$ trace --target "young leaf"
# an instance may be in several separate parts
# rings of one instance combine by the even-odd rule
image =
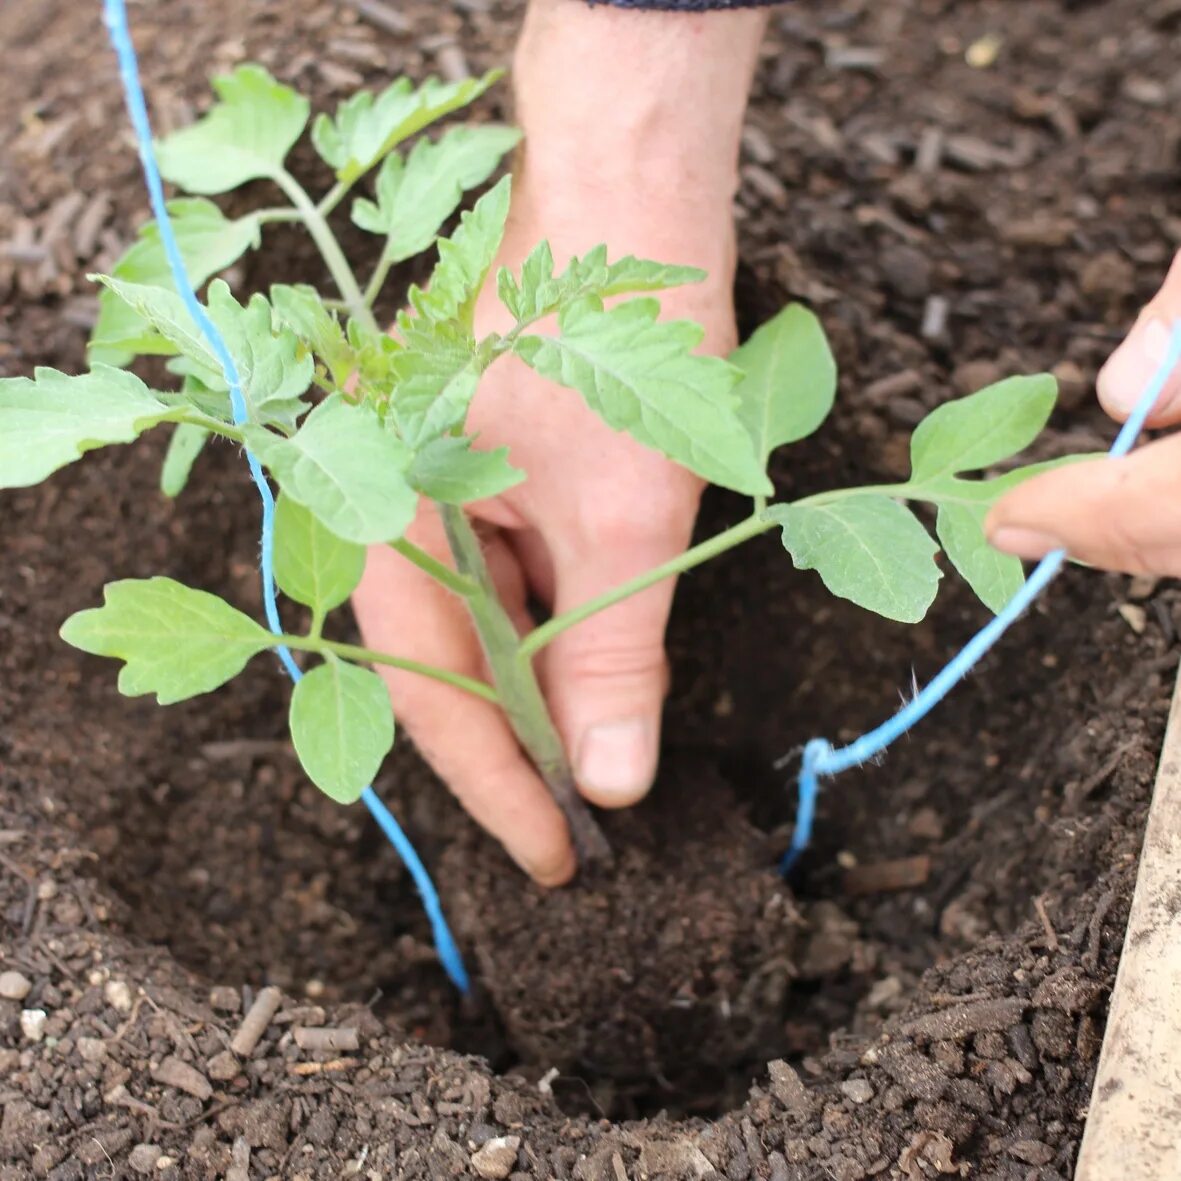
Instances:
[[[433,271],[425,291],[415,286],[410,289],[407,300],[421,319],[435,324],[457,319],[470,326],[475,301],[491,267],[502,240],[509,207],[511,180],[507,175],[484,195],[473,208],[462,215],[459,227],[450,239],[441,239],[438,244],[439,261]],[[413,321],[405,311],[399,317],[399,326],[405,328]]]
[[[312,608],[317,615],[322,616],[345,601],[359,583],[365,567],[366,551],[363,546],[341,539],[324,527],[310,511],[286,495],[280,495],[276,506],[274,562],[275,580],[285,595]]]
[[[160,487],[164,495],[173,498],[178,497],[187,484],[193,464],[208,440],[210,433],[207,429],[195,424],[182,422],[177,425],[171,437],[161,472]]]
[[[589,297],[604,299],[617,294],[648,292],[702,281],[707,275],[697,268],[664,264],[627,256],[612,263],[607,263],[606,246],[593,247],[583,258],[573,257],[561,275],[554,274],[555,265],[549,242],[543,241],[531,251],[522,265],[520,281],[505,267],[497,275],[498,293],[501,301],[519,323],[529,323],[559,311],[568,304]]]
[[[775,448],[805,438],[818,428],[831,410],[836,393],[837,375],[835,362],[818,318],[800,304],[791,304],[756,330],[749,340],[736,350],[729,359],[744,373],[737,387],[740,415],[764,463]]]
[[[305,674],[293,690],[289,721],[294,747],[302,765],[312,782],[337,803],[354,803],[372,781],[394,742],[394,722],[388,690],[375,672],[333,659]]]
[[[464,330],[453,324],[440,323],[425,331],[414,329],[407,334],[407,347],[389,357],[389,373],[394,382],[389,409],[400,436],[410,447],[416,448],[461,424],[478,386],[480,371],[476,360],[474,339]]]
[[[373,407],[351,403],[336,393],[317,406],[289,440],[258,426],[246,427],[246,442],[278,480],[285,494],[307,508],[332,532],[342,539],[363,545],[398,540],[414,516],[418,497],[405,479],[412,452],[383,425]]]
[[[703,334],[701,327],[687,321],[658,322],[659,303],[642,297],[605,310],[600,302],[588,299],[568,306],[559,316],[560,336],[525,335],[517,339],[514,351],[541,375],[580,392],[592,409],[608,423],[717,484],[756,496],[772,491],[750,439],[737,414],[733,389],[738,372],[723,360],[693,353]]]
[[[207,315],[220,332],[236,366],[250,420],[291,432],[308,404],[302,398],[315,372],[312,358],[300,350],[298,338],[287,328],[274,332],[272,310],[265,297],[257,293],[246,307],[237,303],[224,281],[216,280],[209,286]],[[162,288],[142,286],[106,276],[96,278],[128,304],[189,361],[171,368],[197,379],[206,390],[224,395],[227,390],[221,364],[177,293]],[[220,417],[229,417],[229,401],[220,399]]]
[[[290,88],[277,82],[263,67],[249,63],[213,80],[212,85],[220,100],[201,120],[166,137],[156,148],[162,177],[191,193],[208,195],[226,192],[250,180],[274,176],[281,169],[287,154],[303,132],[309,113],[308,101]]]
[[[376,96],[370,92],[358,93],[341,103],[334,118],[322,113],[313,123],[312,139],[317,152],[336,172],[337,180],[348,186],[378,162],[399,143],[440,118],[472,102],[485,92],[504,72],[493,70],[478,79],[465,79],[452,84],[431,77],[416,89],[408,78],[400,78]]]
[[[387,263],[396,263],[426,251],[433,243],[442,225],[460,204],[463,192],[482,184],[494,171],[502,156],[520,140],[520,133],[512,128],[493,125],[453,128],[436,142],[420,139],[406,159],[394,153],[385,159],[376,181],[376,202],[361,198],[352,205],[352,221],[366,231],[387,237],[383,255]]]
[[[417,453],[409,471],[408,480],[423,495],[437,502],[459,505],[496,496],[525,480],[525,474],[508,463],[508,449],[504,447],[490,451],[471,450],[471,438],[447,436],[431,441]]]
[[[912,484],[934,483],[958,473],[980,470],[1014,455],[1032,443],[1045,425],[1053,409],[1057,394],[1057,381],[1051,374],[1010,378],[969,396],[940,406],[919,424],[911,440]]]
[[[253,215],[229,221],[215,204],[203,198],[183,198],[168,203],[171,222],[190,282],[198,288],[216,273],[233,264],[248,249],[257,248],[260,240],[259,223]],[[99,294],[99,315],[88,346],[90,360],[119,366],[127,364],[136,353],[159,351],[160,343],[146,322],[112,291],[105,289]],[[119,280],[175,290],[156,221],[151,221],[141,228],[136,242],[117,260],[111,273]]]
[[[887,618],[908,623],[921,621],[936,596],[941,573],[933,558],[938,548],[911,510],[885,496],[866,493],[824,504],[775,506],[768,512],[782,527],[782,540],[799,570],[817,570],[829,591]]]
[[[307,285],[274,284],[270,289],[270,297],[276,329],[290,329],[322,361],[336,386],[342,389],[356,367],[356,356],[337,317],[325,306],[315,289]]]
[[[133,374],[99,364],[90,372],[73,377],[49,368],[36,368],[33,380],[25,377],[0,379],[0,488],[24,487],[38,483],[92,449],[108,444],[131,442],[146,429],[178,416],[182,412],[166,405]]]
[[[1023,565],[1019,559],[994,549],[987,540],[982,526],[989,506],[971,507],[960,504],[940,504],[937,516],[937,533],[944,550],[954,567],[969,584],[984,604],[994,613],[999,613],[1023,585],[1025,578]]]
[[[167,577],[155,577],[144,580],[124,580],[106,584],[103,606],[74,613],[60,628],[64,641],[88,653],[124,660],[118,679],[118,690],[128,697],[155,693],[160,704],[169,704],[212,691],[239,673],[252,657],[274,644],[267,630],[213,594],[188,587]]]

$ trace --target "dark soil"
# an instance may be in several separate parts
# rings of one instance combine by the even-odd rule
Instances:
[[[175,506],[156,493],[160,441],[97,454],[39,488],[5,496],[0,522],[0,969],[24,976],[27,996],[0,1000],[0,1178],[298,1178],[506,1176],[612,1181],[644,1177],[854,1181],[958,1174],[1003,1181],[1068,1178],[1081,1133],[1176,664],[1181,597],[1169,587],[1074,571],[938,715],[884,763],[833,784],[822,800],[816,843],[789,890],[771,872],[793,812],[779,757],[816,733],[839,739],[881,719],[916,676],[926,679],[983,618],[968,594],[952,585],[923,627],[897,628],[830,599],[768,539],[683,581],[674,622],[667,776],[645,806],[609,820],[619,873],[551,896],[531,889],[404,748],[379,780],[433,867],[480,979],[474,1004],[459,1006],[435,963],[411,884],[362,811],[335,808],[303,781],[284,741],[286,685],[263,660],[222,693],[165,710],[117,696],[112,667],[64,648],[55,629],[112,578],[167,573],[257,610],[256,507],[240,459],[227,448],[202,457],[190,492]],[[1055,367],[1065,391],[1046,454],[1102,447],[1110,434],[1087,393],[1095,371],[1181,240],[1178,4],[1171,0],[802,1],[775,14],[745,143],[739,300],[746,326],[797,297],[820,312],[843,366],[842,407],[811,446],[776,461],[785,492],[899,475],[909,430],[928,407],[1004,373]],[[81,275],[111,263],[146,209],[95,4],[6,0],[0,18],[8,65],[0,80],[0,373],[79,367],[94,301]],[[398,4],[405,31],[393,34],[326,0],[170,0],[132,10],[159,127],[179,124],[205,101],[208,72],[256,58],[325,104],[361,83],[506,61],[518,5],[490,0]],[[276,235],[240,279],[318,278],[297,238]],[[244,1010],[265,984],[282,989],[281,1003],[252,1052],[230,1049]],[[703,535],[737,518],[741,505],[722,495],[706,504]],[[966,50],[992,32],[1004,38],[993,65],[970,67]]]

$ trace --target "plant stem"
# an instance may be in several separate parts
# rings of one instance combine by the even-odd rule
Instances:
[[[533,631],[520,642],[519,651],[527,660],[552,641],[556,636],[586,619],[668,578],[674,577],[715,557],[775,527],[776,522],[757,514],[687,551],[677,557],[591,599],[582,605],[551,619]]]
[[[351,186],[347,185],[343,182],[338,181],[325,195],[315,208],[322,218],[326,218],[340,203],[347,194]]]
[[[498,704],[500,699],[495,688],[477,679],[412,660],[398,657],[361,646],[327,640],[313,634],[308,636],[296,636],[284,635],[276,638],[276,642],[294,650],[315,652],[320,654],[329,653],[351,661],[384,665],[415,673],[461,689],[493,704]]]
[[[280,168],[274,172],[273,179],[289,198],[320,252],[351,314],[370,331],[378,332],[377,323],[362,294],[355,276],[337,240],[320,209],[314,205],[306,191],[290,173]]]
[[[466,599],[469,612],[479,634],[501,705],[518,740],[529,755],[570,825],[572,839],[581,865],[610,862],[611,854],[606,839],[579,795],[560,735],[554,726],[530,660],[520,652],[520,637],[501,603],[486,564],[480,542],[461,507],[442,505],[438,506],[458,570],[477,584],[477,592]]]
[[[389,544],[393,549],[448,589],[462,597],[467,598],[479,593],[479,587],[475,580],[460,574],[440,562],[424,550],[403,538]]]
[[[391,256],[387,250],[383,250],[363,294],[364,301],[368,307],[372,308],[378,297],[393,264]]]

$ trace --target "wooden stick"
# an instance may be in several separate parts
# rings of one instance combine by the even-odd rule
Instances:
[[[1082,1145],[1074,1181],[1174,1181],[1181,1176],[1181,912],[1177,890],[1181,881],[1181,683],[1179,679],[1150,810],[1132,908]]]

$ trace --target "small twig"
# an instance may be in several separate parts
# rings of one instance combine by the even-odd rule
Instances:
[[[231,1048],[239,1057],[246,1058],[252,1054],[272,1020],[278,1011],[282,1001],[282,993],[278,988],[270,986],[261,990],[248,1011],[230,1043]]]
[[[1056,953],[1060,950],[1060,944],[1057,936],[1048,914],[1043,896],[1038,896],[1033,899],[1034,908],[1042,924],[1046,938],[1046,945],[1051,952]]]

